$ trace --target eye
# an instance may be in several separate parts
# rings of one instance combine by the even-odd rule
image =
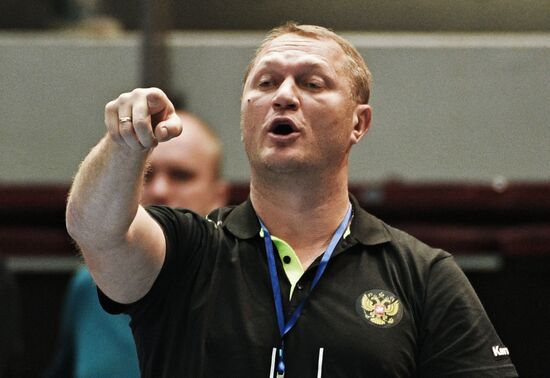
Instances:
[[[307,88],[312,89],[320,89],[321,87],[321,85],[319,83],[315,82],[307,82],[306,85]]]
[[[188,170],[178,169],[170,170],[169,174],[171,179],[171,180],[181,182],[189,181],[190,180],[194,177],[194,173]]]
[[[258,86],[261,88],[267,88],[272,86],[273,82],[271,80],[265,79],[259,81]]]
[[[267,73],[263,73],[257,77],[256,85],[260,88],[268,88],[273,86],[274,84],[274,79],[272,74]]]
[[[308,77],[304,79],[303,84],[304,87],[310,90],[318,90],[323,88],[324,84],[323,80],[315,76],[311,76],[313,77]]]

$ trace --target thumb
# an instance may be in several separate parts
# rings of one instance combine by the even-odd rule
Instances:
[[[154,130],[155,136],[159,142],[165,142],[171,139],[180,135],[182,131],[182,123],[180,117],[175,113],[171,113],[166,120],[159,123]]]

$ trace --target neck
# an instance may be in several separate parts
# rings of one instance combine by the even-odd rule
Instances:
[[[291,245],[300,259],[305,269],[326,249],[332,236],[346,213],[349,203],[347,170],[342,170],[336,174],[326,175],[300,175],[300,177],[276,174],[277,177],[268,177],[252,173],[251,180],[250,197],[255,210],[272,235],[279,237]]]

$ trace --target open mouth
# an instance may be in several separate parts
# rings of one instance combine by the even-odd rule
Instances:
[[[286,123],[282,123],[275,125],[275,126],[271,132],[277,135],[288,135],[294,131],[291,125]]]
[[[287,136],[291,134],[299,131],[291,119],[281,119],[281,118],[272,122],[269,128],[269,132],[274,135],[279,136]]]

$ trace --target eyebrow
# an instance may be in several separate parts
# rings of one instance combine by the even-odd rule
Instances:
[[[337,76],[337,72],[334,70],[329,70],[327,66],[323,64],[313,62],[305,66],[304,65],[300,66],[300,67],[296,74],[301,77],[311,75],[317,75],[321,77],[325,82],[330,83],[334,83],[336,79],[332,76]],[[251,76],[251,81],[253,82],[262,78],[263,75],[267,74],[271,74],[270,69],[274,69],[276,71],[277,67],[277,62],[268,62],[268,64],[263,65],[259,66],[257,72]],[[275,71],[275,75],[278,73]]]

